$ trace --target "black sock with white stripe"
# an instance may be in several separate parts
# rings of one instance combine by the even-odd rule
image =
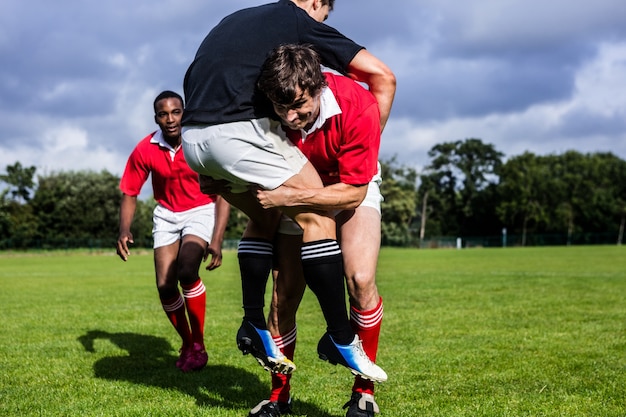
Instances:
[[[239,242],[238,249],[238,258],[239,262],[242,286],[242,294],[244,314],[244,319],[250,322],[256,327],[260,329],[267,329],[264,311],[264,305],[265,291],[268,277],[272,267],[273,249],[272,243],[266,240],[250,238],[244,238]]]
[[[337,240],[326,239],[313,242],[303,243],[301,253],[303,270],[306,283],[317,297],[327,324],[327,331],[338,344],[348,344],[354,340],[354,333],[351,328],[347,313],[346,296],[342,255]]]

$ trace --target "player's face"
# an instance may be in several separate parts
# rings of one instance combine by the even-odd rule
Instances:
[[[176,98],[166,98],[157,102],[156,107],[155,121],[161,129],[165,138],[168,139],[177,141],[180,137],[181,133],[181,122],[183,111],[182,103]]]
[[[305,129],[314,123],[319,114],[320,104],[319,95],[312,98],[308,92],[300,93],[295,101],[288,105],[284,105],[273,103],[274,110],[286,126],[293,130]]]

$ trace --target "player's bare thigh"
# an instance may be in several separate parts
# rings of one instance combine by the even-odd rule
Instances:
[[[157,287],[160,289],[172,289],[176,287],[178,282],[177,277],[177,271],[176,264],[180,247],[180,240],[168,245],[160,246],[154,249],[154,260],[156,280]]]

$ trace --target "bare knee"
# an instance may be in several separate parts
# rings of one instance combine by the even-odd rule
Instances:
[[[168,299],[173,298],[179,293],[178,284],[177,280],[157,279],[157,288],[159,295],[160,299]]]
[[[357,270],[347,276],[347,283],[350,301],[351,305],[360,310],[368,310],[376,307],[379,300],[379,296],[375,280],[375,274],[365,271],[359,271]]]

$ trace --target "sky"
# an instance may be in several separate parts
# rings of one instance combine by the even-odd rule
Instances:
[[[397,78],[397,90],[391,117],[383,133],[380,156],[421,171],[429,162],[428,151],[437,144],[475,137],[495,147],[506,159],[528,151],[538,155],[559,154],[569,150],[584,152],[610,152],[626,160],[626,11],[623,0],[337,0],[327,23],[372,52],[393,70]],[[72,170],[104,170],[120,176],[134,144],[156,128],[151,101],[160,91],[168,89],[182,94],[182,79],[204,35],[226,15],[238,9],[263,4],[264,0],[55,0],[2,0],[0,19],[0,143],[0,173],[15,162],[36,167],[39,175]]]

